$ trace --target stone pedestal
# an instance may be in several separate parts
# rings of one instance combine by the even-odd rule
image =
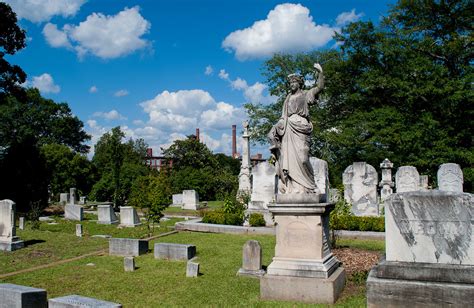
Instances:
[[[120,226],[127,227],[134,227],[140,225],[141,225],[141,223],[135,208],[134,208],[130,206],[123,206],[121,207],[120,208]]]
[[[97,223],[100,224],[115,224],[119,222],[114,212],[112,204],[103,204],[97,206],[98,215],[98,219]]]
[[[198,210],[199,208],[199,197],[198,193],[194,190],[183,190],[182,197],[182,203],[183,201],[182,209],[191,210]]]
[[[15,216],[16,206],[14,201],[6,199],[0,201],[0,251],[13,251],[24,247],[24,243],[16,234]]]
[[[276,238],[275,255],[272,262],[267,268],[267,274],[262,277],[260,285],[261,299],[297,301],[312,303],[334,303],[342,291],[345,281],[345,272],[340,263],[330,251],[329,234],[329,213],[335,206],[331,203],[319,203],[319,194],[289,194],[287,195],[277,195],[276,204],[268,207],[275,217],[276,227]]]
[[[71,204],[67,204],[65,207],[65,211],[64,218],[68,220],[71,220],[82,221],[84,216],[84,211],[82,206],[81,205]]]

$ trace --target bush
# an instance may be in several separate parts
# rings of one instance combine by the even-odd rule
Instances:
[[[266,224],[265,220],[263,215],[259,213],[251,213],[249,217],[249,222],[250,226],[255,227],[265,226]]]
[[[207,211],[204,215],[202,221],[204,223],[218,224],[231,225],[242,225],[244,220],[242,216],[243,215],[241,215],[237,213],[227,213],[220,209],[217,210],[209,211]]]
[[[385,231],[385,221],[383,216],[379,217],[355,216],[351,213],[350,209],[350,205],[343,200],[337,202],[335,209],[331,212],[330,219],[330,228],[333,230],[340,230],[363,231],[374,231],[381,232]]]

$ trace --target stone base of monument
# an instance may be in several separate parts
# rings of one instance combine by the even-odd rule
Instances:
[[[272,262],[267,268],[267,273],[260,281],[260,294],[262,299],[274,300],[297,301],[311,303],[334,303],[342,292],[345,281],[345,272],[340,263],[330,251],[329,234],[329,213],[334,207],[334,203],[319,203],[319,194],[289,194],[285,195],[277,195],[275,206],[269,206],[269,210],[274,216],[276,224],[276,238],[275,255]]]
[[[20,238],[15,236],[15,237],[12,238],[5,241],[0,239],[0,251],[12,251],[20,249],[24,247],[24,241],[20,240]]]
[[[396,262],[382,261],[379,265],[375,266],[370,272],[367,281],[367,307],[407,307],[407,302],[412,307],[468,307],[472,305],[472,300],[474,297],[474,267],[466,265],[420,263],[416,264],[405,262]]]

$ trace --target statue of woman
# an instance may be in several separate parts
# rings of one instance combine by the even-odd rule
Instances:
[[[283,194],[294,193],[320,193],[315,185],[313,170],[310,164],[309,155],[310,138],[313,128],[312,124],[309,117],[309,106],[315,104],[320,93],[324,86],[324,77],[322,68],[319,63],[315,63],[314,67],[318,75],[316,86],[308,90],[304,90],[304,77],[298,74],[292,74],[287,77],[290,87],[290,92],[284,101],[282,115],[277,124],[273,126],[268,135],[271,144],[270,150],[275,161],[275,164],[279,178],[279,192]]]

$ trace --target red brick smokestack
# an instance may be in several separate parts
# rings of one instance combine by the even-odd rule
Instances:
[[[196,140],[200,141],[200,132],[199,128],[196,128]]]
[[[237,154],[236,139],[236,125],[232,125],[232,157],[235,158],[236,158]]]
[[[147,151],[147,157],[152,157],[153,156],[152,149],[153,148],[147,148],[146,153]]]

